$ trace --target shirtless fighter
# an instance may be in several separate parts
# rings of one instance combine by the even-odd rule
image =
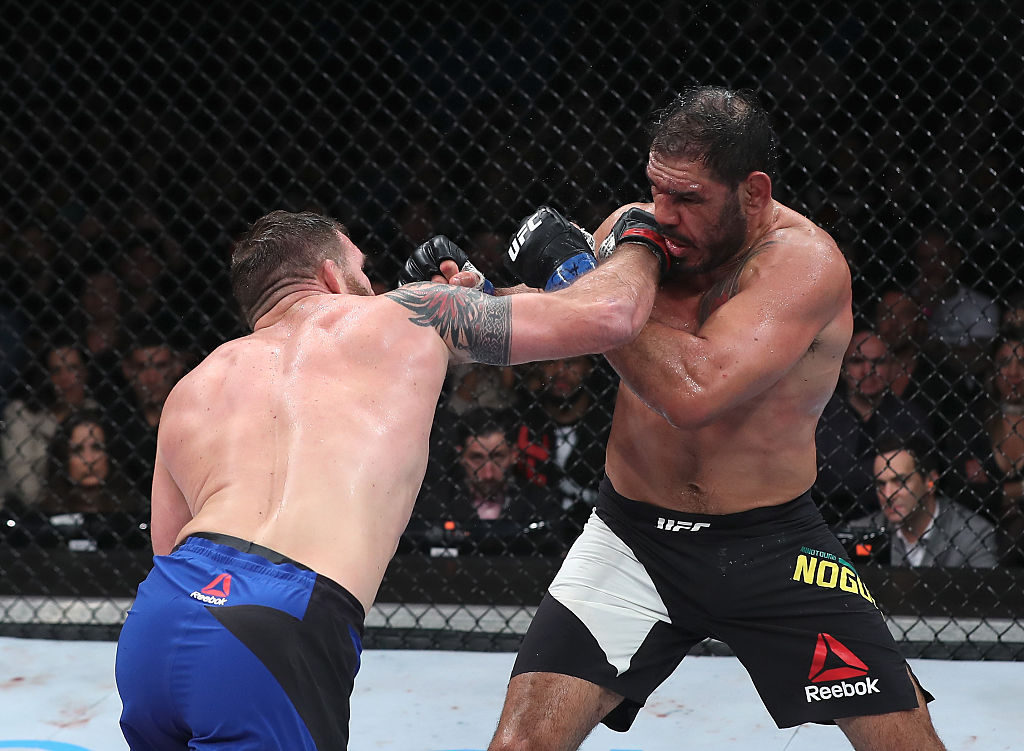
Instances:
[[[122,729],[132,749],[224,748],[293,751],[337,751],[347,747],[350,692],[358,666],[363,623],[410,514],[425,471],[431,422],[449,361],[475,361],[500,365],[602,352],[628,343],[639,333],[653,302],[659,262],[644,246],[633,245],[568,289],[547,295],[490,296],[476,290],[432,283],[412,284],[375,298],[362,268],[364,257],[338,222],[314,214],[276,211],[259,220],[233,249],[232,289],[254,333],[222,345],[180,381],[166,401],[160,423],[152,496],[153,570],[141,585],[118,642],[116,676],[123,704]],[[517,275],[546,282],[591,257],[582,232],[545,214],[518,238]],[[447,265],[463,267],[464,253],[440,236],[416,251],[420,277]]]
[[[594,235],[604,250],[625,238],[645,242],[672,262],[645,329],[633,343],[605,354],[621,378],[597,507],[550,587],[520,648],[491,751],[564,751],[576,748],[598,722],[626,731],[651,693],[706,636],[726,642],[747,669],[765,705],[780,728],[812,722],[836,722],[856,749],[932,751],[943,748],[931,725],[924,697],[868,592],[807,493],[816,478],[815,425],[836,384],[852,328],[850,270],[827,233],[771,197],[776,135],[752,94],[699,86],[686,91],[654,121],[647,171],[653,202],[622,207]]]

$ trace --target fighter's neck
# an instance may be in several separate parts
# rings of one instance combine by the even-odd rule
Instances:
[[[258,318],[253,328],[255,332],[278,323],[302,302],[308,298],[328,294],[327,290],[310,284],[294,285],[281,296],[278,296],[276,302],[264,313]]]
[[[782,226],[782,205],[773,200],[764,209],[750,224],[748,228],[746,243],[733,258],[742,261],[745,257],[754,252],[764,243],[767,236]]]

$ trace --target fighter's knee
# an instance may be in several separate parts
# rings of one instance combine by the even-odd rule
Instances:
[[[488,747],[488,751],[552,751],[559,747],[536,733],[531,733],[529,728],[523,728],[507,726],[499,726],[491,743]]]
[[[499,725],[499,726],[488,748],[488,751],[527,751],[532,748],[530,739],[523,733],[519,732],[515,729],[506,725]]]

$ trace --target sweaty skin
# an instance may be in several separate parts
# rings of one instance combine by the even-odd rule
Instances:
[[[763,212],[763,224],[752,223],[744,248],[733,261],[705,273],[674,274],[659,288],[649,322],[636,341],[605,356],[621,377],[607,453],[607,472],[617,491],[630,498],[686,512],[723,514],[787,502],[809,489],[816,478],[815,425],[836,385],[852,327],[850,273],[844,258],[832,239],[808,219],[772,200]],[[655,202],[640,205],[662,223],[679,266],[698,266],[710,259],[696,256],[688,241],[700,245],[703,238],[693,239],[685,222],[707,202],[706,193],[721,186],[706,180],[700,166],[685,162],[665,164],[653,157],[648,169]],[[606,220],[594,235],[601,243],[626,205]]]
[[[604,351],[630,341],[641,328],[653,300],[657,262],[638,251],[607,273],[559,293],[494,298],[474,291],[430,283],[413,284],[378,297],[352,293],[330,260],[303,290],[287,295],[257,321],[254,333],[222,345],[177,384],[165,404],[160,425],[153,489],[153,544],[156,555],[165,554],[195,531],[224,533],[263,545],[306,565],[350,590],[368,611],[409,517],[426,468],[430,426],[449,361],[472,360],[504,364]],[[357,269],[363,255],[346,237],[341,240]]]

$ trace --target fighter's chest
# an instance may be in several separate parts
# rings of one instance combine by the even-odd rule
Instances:
[[[693,334],[698,330],[700,325],[699,318],[700,300],[699,296],[686,297],[663,295],[659,295],[655,302],[650,316],[650,320]]]
[[[652,310],[651,319],[658,322],[689,333],[695,333],[715,310],[727,301],[730,295],[724,293],[714,285],[708,289],[692,289],[662,290],[657,297]]]
[[[739,292],[742,264],[736,264],[735,268],[725,269],[719,275],[712,277],[696,277],[690,281],[660,288],[652,310],[651,319],[690,333],[696,333],[712,314]]]

